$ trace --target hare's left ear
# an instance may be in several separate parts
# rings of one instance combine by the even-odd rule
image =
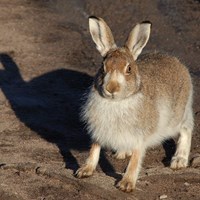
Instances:
[[[141,23],[136,25],[132,30],[129,35],[129,36],[125,45],[131,51],[134,58],[135,61],[139,55],[142,51],[142,50],[146,45],[149,39],[151,28],[151,22],[147,21]]]
[[[116,45],[111,31],[109,27],[106,23],[102,18],[92,17],[90,17],[89,20],[89,28],[92,38],[96,45],[97,50],[99,51],[102,56],[105,56],[110,49],[116,48]]]

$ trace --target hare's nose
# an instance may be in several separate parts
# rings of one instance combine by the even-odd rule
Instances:
[[[119,83],[117,82],[111,81],[113,82],[109,82],[106,86],[106,90],[110,93],[112,94],[119,91],[120,87],[119,88]]]

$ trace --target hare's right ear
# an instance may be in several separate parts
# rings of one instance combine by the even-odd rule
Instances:
[[[89,28],[92,38],[96,45],[97,50],[101,53],[102,56],[105,56],[109,50],[115,48],[116,46],[112,33],[110,29],[104,20],[100,18],[94,17],[90,17],[89,20]]]
[[[141,23],[136,25],[132,30],[129,35],[128,39],[125,45],[131,52],[134,58],[135,61],[139,55],[142,51],[142,50],[146,45],[149,39],[151,28],[151,22],[147,21]]]

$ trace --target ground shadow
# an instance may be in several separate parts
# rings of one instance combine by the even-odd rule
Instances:
[[[19,120],[36,133],[49,142],[54,143],[57,145],[64,160],[67,169],[71,169],[75,172],[79,166],[77,161],[70,151],[74,149],[82,151],[85,150],[89,150],[90,143],[90,139],[85,130],[84,124],[80,122],[79,115],[80,108],[84,100],[84,95],[87,91],[88,87],[92,84],[93,78],[83,73],[71,70],[61,69],[44,74],[27,82],[23,80],[22,76],[20,74],[18,66],[10,56],[2,53],[0,56],[0,61],[2,64],[4,69],[0,71],[0,87],[6,97]],[[103,172],[114,174],[114,169],[102,151],[99,163]]]
[[[163,147],[165,151],[165,156],[162,161],[162,163],[163,163],[165,167],[169,167],[170,165],[171,160],[175,152],[176,148],[176,144],[174,140],[172,139],[170,139],[168,140],[163,143]]]
[[[121,174],[118,174],[113,166],[109,161],[106,156],[106,153],[103,151],[101,151],[100,157],[99,164],[103,172],[108,176],[115,178],[117,182],[120,180],[121,180],[122,176]]]
[[[0,54],[0,61],[5,69],[0,70],[0,87],[8,100],[17,117],[28,127],[49,142],[55,143],[58,147],[64,159],[67,168],[74,170],[78,169],[78,164],[70,150],[75,149],[81,150],[88,149],[89,145],[89,138],[85,133],[83,126],[79,119],[79,112],[82,101],[81,99],[83,94],[92,82],[92,78],[85,74],[70,70],[62,69],[50,72],[26,82],[23,79],[16,64],[10,56],[6,54]]]

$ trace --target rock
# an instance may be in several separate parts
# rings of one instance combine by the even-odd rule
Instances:
[[[166,199],[168,196],[164,194],[160,196],[159,199]]]
[[[195,154],[191,160],[191,166],[197,168],[195,167],[200,167],[200,154]]]
[[[189,186],[190,184],[187,182],[184,183],[185,186]]]

